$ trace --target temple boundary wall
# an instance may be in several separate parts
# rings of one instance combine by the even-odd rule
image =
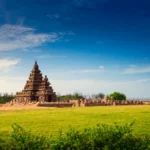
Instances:
[[[72,100],[65,102],[61,101],[57,102],[37,102],[37,101],[26,103],[15,103],[12,101],[8,103],[5,104],[5,106],[16,106],[14,105],[18,106],[21,105],[19,106],[25,105],[29,106],[33,104],[34,104],[38,107],[55,107],[59,108],[68,107],[81,107],[98,106],[120,106],[137,105],[150,105],[150,101],[135,100],[134,102],[134,100],[118,101],[111,101],[95,100],[84,100],[80,99],[82,100]]]

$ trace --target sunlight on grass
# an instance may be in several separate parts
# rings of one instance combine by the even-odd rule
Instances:
[[[39,133],[44,135],[47,134],[53,134],[53,135],[57,134],[58,130],[61,129],[65,132],[67,131],[70,126],[81,130],[86,127],[90,127],[95,125],[99,123],[106,123],[110,124],[116,122],[117,122],[122,125],[126,123],[129,123],[135,120],[135,125],[134,123],[133,130],[134,134],[150,134],[150,127],[149,129],[150,123],[150,106],[107,106],[103,107],[93,107],[71,108],[65,108],[57,109],[59,108],[50,109],[52,108],[29,110],[14,110],[0,111],[0,132],[10,133],[12,130],[11,126],[14,122],[26,129],[30,130],[34,133],[39,134]]]

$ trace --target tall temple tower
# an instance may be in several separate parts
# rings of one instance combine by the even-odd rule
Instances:
[[[35,62],[35,63],[27,81],[23,91],[21,92],[17,92],[15,97],[13,101],[13,102],[22,103],[26,103],[34,101],[41,102],[55,102],[56,100],[56,94],[53,90],[52,85],[51,87],[47,77],[46,75],[43,79],[40,69],[39,71],[39,67],[36,61]]]

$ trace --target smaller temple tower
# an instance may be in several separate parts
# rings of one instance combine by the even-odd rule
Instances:
[[[15,97],[13,101],[13,102],[20,103],[28,103],[33,101],[42,102],[55,102],[56,100],[56,94],[53,90],[52,85],[51,87],[47,77],[46,75],[43,79],[40,69],[39,71],[39,67],[36,60],[35,63],[31,72],[24,88],[22,91],[23,92],[17,92]]]
[[[45,77],[42,81],[38,91],[37,94],[38,97],[40,102],[41,101],[44,102],[42,101],[52,102],[56,101],[56,95],[53,90],[52,87],[51,87],[47,77],[46,75]]]

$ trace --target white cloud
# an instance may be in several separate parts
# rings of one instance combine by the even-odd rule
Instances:
[[[0,79],[0,93],[14,93],[15,94],[17,92],[22,90],[25,84],[26,83],[19,80],[10,80],[12,81],[5,79]]]
[[[125,69],[122,74],[135,74],[148,73],[150,72],[150,66],[146,67],[142,67],[138,68],[140,67],[131,66],[130,67]]]
[[[39,49],[30,49],[24,48],[26,49],[22,49],[21,51],[26,52],[33,52],[37,53],[43,51]]]
[[[16,25],[10,25],[5,24],[5,25],[0,26],[0,51],[6,51],[19,49],[23,49],[36,47],[42,45],[44,43],[48,42],[53,43],[59,40],[59,39],[63,36],[58,33],[52,33],[48,34],[40,33],[35,33],[35,29],[27,27]]]
[[[9,76],[11,77],[7,76],[9,77],[6,76],[4,77],[0,77],[0,80],[4,80],[2,81],[6,80],[9,81],[7,80],[11,81],[20,80],[24,81],[28,79],[25,77],[16,77],[18,76],[14,77],[16,76],[13,77]]]
[[[16,66],[20,61],[20,59],[0,59],[0,71],[8,72],[9,71],[13,69],[15,65]]]
[[[14,77],[10,76],[6,76],[2,77],[1,75],[0,80],[0,93],[14,93],[14,94],[19,91],[21,91],[24,87],[25,83],[28,78],[29,77],[25,77],[13,76]]]
[[[2,33],[1,38],[3,37],[7,37],[12,38],[17,34],[18,35],[23,34],[21,33],[31,31],[35,30],[35,29],[27,27],[16,25],[4,24],[6,25],[2,25],[0,28],[0,33]]]
[[[147,98],[145,97],[150,97],[150,94],[149,92],[150,84],[146,82],[150,82],[150,79],[142,79],[140,80],[139,80],[123,82],[116,81],[116,82],[109,81],[95,80],[57,80],[51,80],[49,81],[53,84],[52,85],[56,91],[64,94],[67,93],[72,93],[76,91],[79,91],[83,93],[84,94],[90,94],[94,93],[103,92],[106,94],[109,94],[115,91],[121,92],[126,94],[127,96],[132,98],[134,97],[139,98],[137,97]]]
[[[66,58],[68,56],[58,55],[41,55],[39,56],[36,57],[42,59],[49,58]]]
[[[122,81],[114,81],[94,80],[87,80],[89,79],[81,80],[57,80],[49,79],[49,80],[53,87],[55,92],[63,94],[69,93],[73,93],[77,91],[78,91],[84,94],[90,94],[94,93],[103,92],[106,94],[109,94],[115,91],[121,92],[126,94],[128,97],[133,98],[133,97],[138,98],[145,98],[150,97],[149,88],[150,90],[150,83],[149,85],[150,79],[143,79],[132,81],[120,82]],[[24,87],[25,83],[28,77],[0,77],[0,92],[4,93],[5,92],[12,93],[10,92],[16,93],[14,92],[21,91]]]

